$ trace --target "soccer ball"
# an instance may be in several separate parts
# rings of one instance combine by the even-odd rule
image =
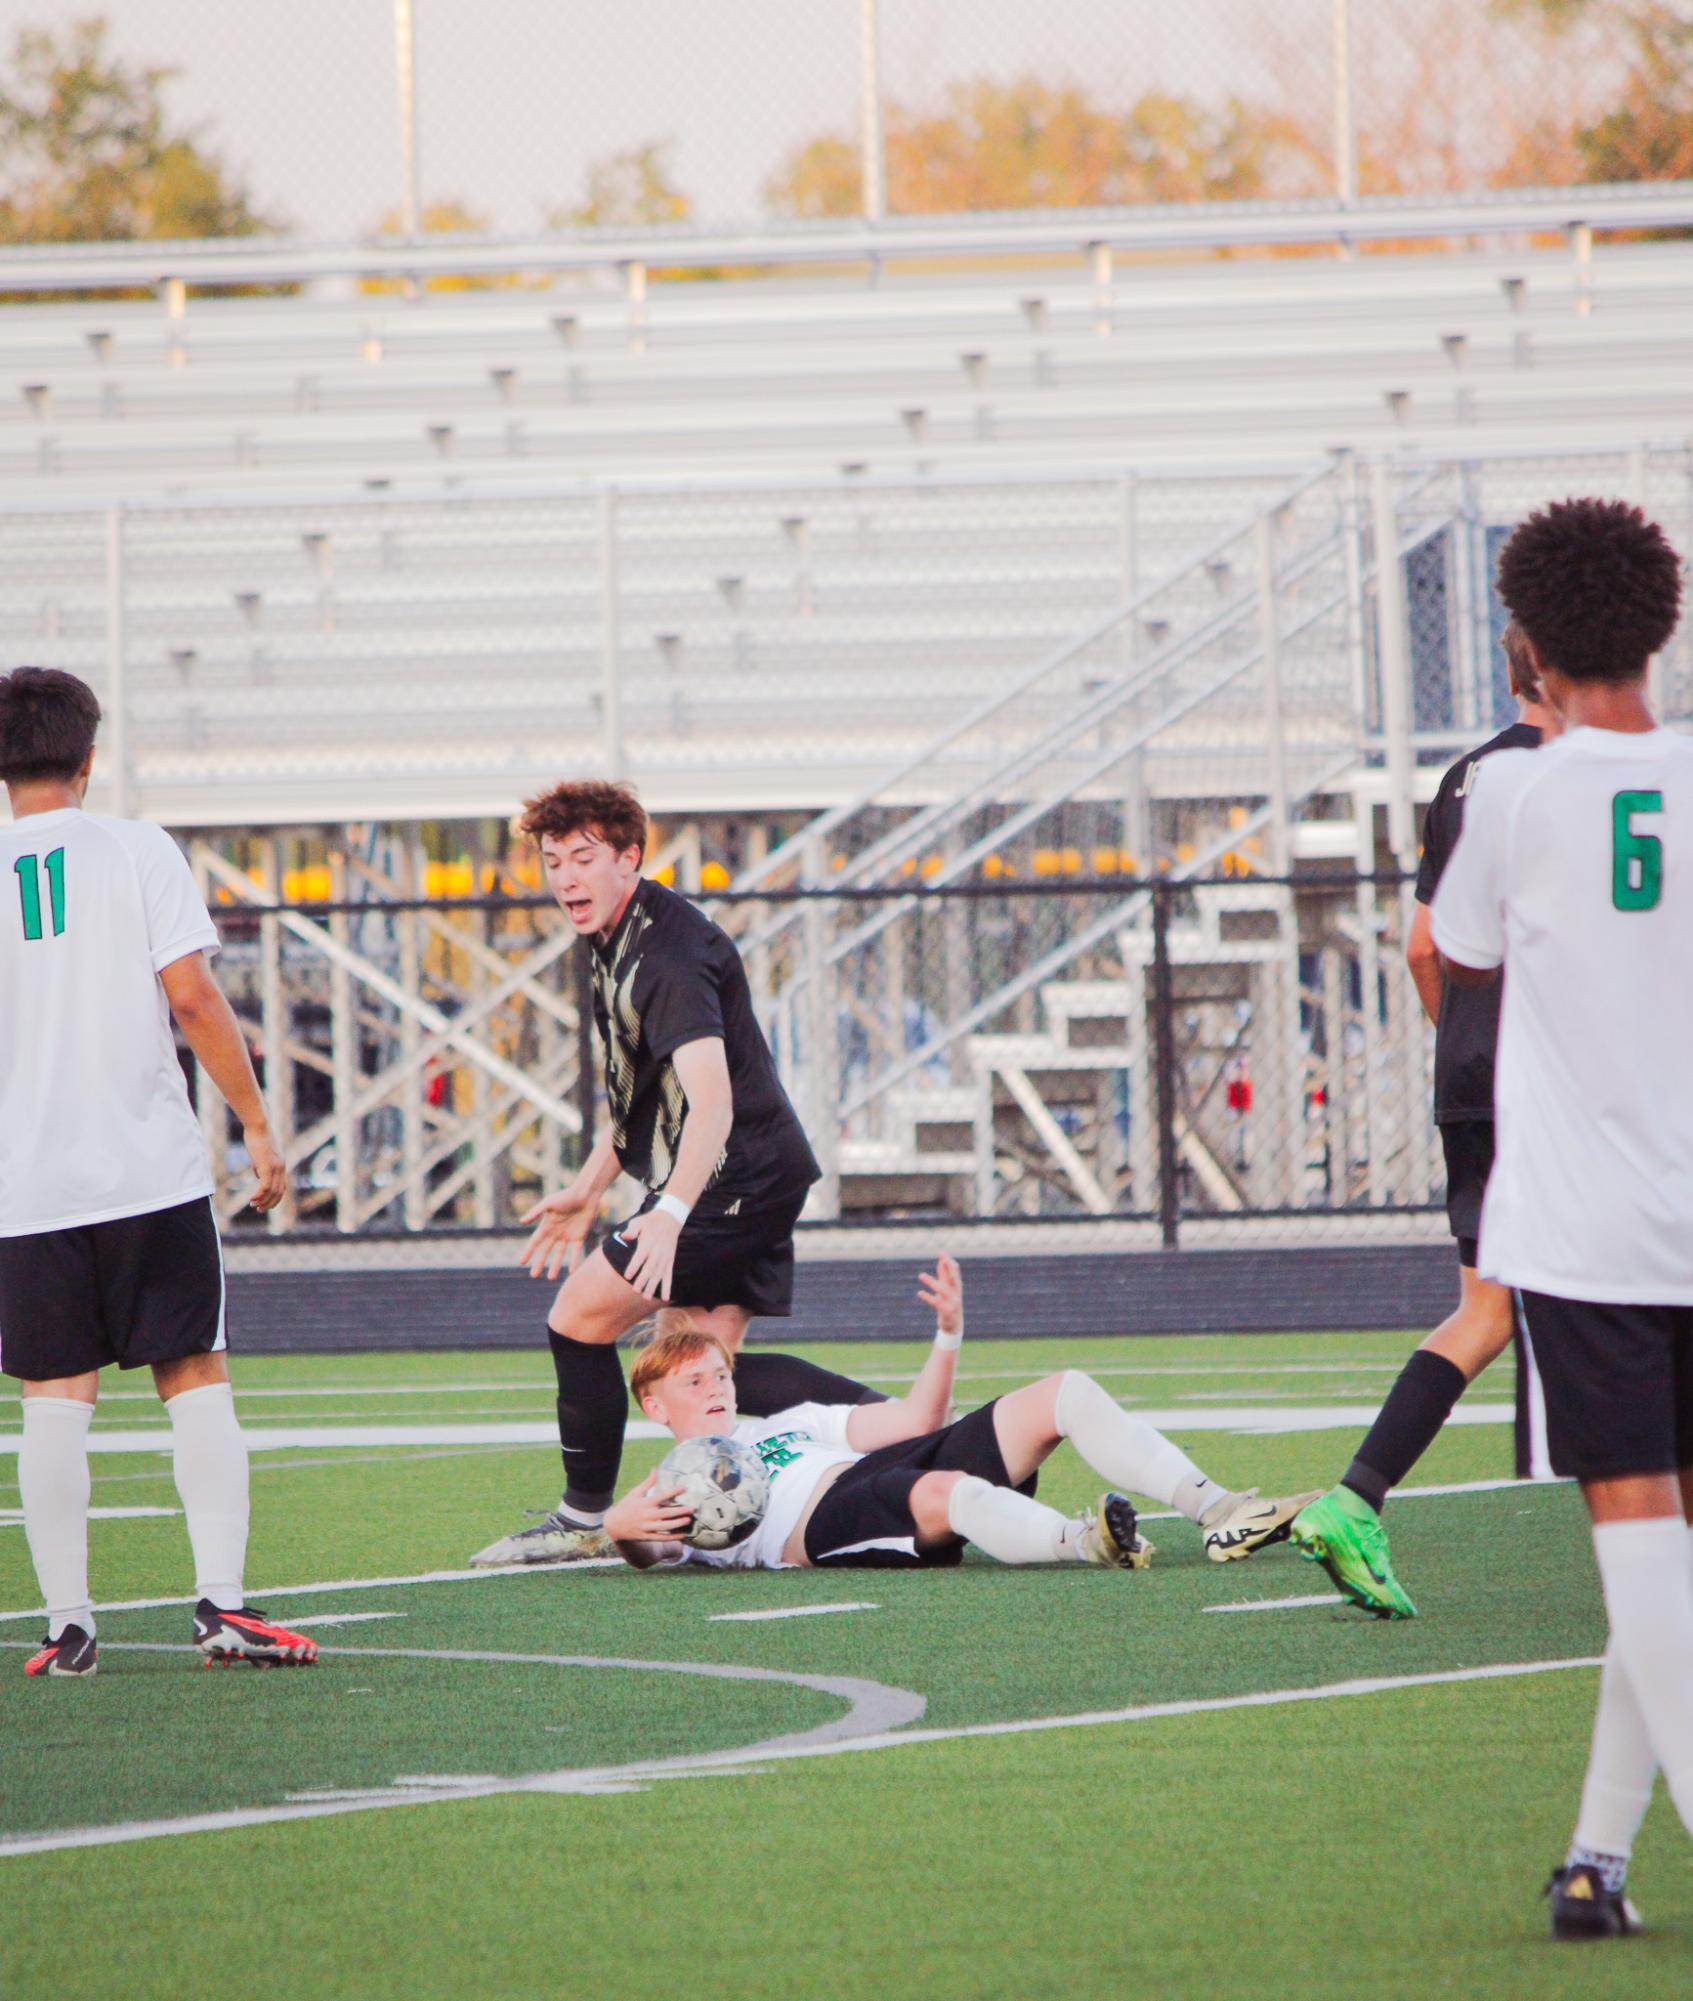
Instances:
[[[769,1482],[763,1463],[753,1449],[727,1436],[706,1436],[683,1441],[672,1448],[659,1465],[656,1491],[681,1488],[676,1505],[691,1510],[694,1524],[681,1540],[701,1549],[722,1549],[741,1543],[757,1529],[768,1504]]]

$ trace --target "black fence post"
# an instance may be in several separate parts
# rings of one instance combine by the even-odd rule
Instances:
[[[595,1145],[596,1094],[594,1060],[593,969],[593,946],[588,940],[580,940],[574,949],[574,979],[577,1020],[577,1101],[581,1119],[580,1142],[580,1161],[585,1162]]]
[[[1158,1126],[1159,1206],[1162,1241],[1167,1250],[1179,1247],[1178,1160],[1175,1127],[1176,1060],[1175,1056],[1173,984],[1168,935],[1172,884],[1157,879],[1152,883],[1154,1056]]]

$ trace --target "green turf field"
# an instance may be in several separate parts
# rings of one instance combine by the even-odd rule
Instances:
[[[203,1672],[185,1642],[191,1586],[181,1521],[176,1508],[161,1417],[142,1380],[109,1376],[94,1445],[94,1587],[101,1611],[101,1674],[91,1682],[26,1682],[18,1670],[40,1631],[10,1455],[0,1457],[0,1613],[0,1687],[0,1997],[59,1987],[161,1997],[200,1982],[223,1951],[243,1982],[331,1996],[622,1997],[758,1991],[791,2001],[970,1997],[1675,1996],[1693,1987],[1693,1850],[1660,1796],[1630,1879],[1650,1935],[1605,1946],[1553,1947],[1536,1892],[1567,1840],[1586,1750],[1603,1622],[1579,1501],[1571,1489],[1510,1486],[1505,1424],[1450,1427],[1411,1482],[1388,1513],[1397,1564],[1424,1616],[1383,1625],[1330,1601],[1326,1577],[1284,1549],[1213,1567],[1185,1521],[1152,1522],[1158,1557],[1150,1572],[1008,1571],[973,1558],[953,1573],[634,1574],[617,1567],[455,1576],[471,1552],[557,1497],[557,1452],[499,1431],[551,1425],[552,1385],[540,1355],[243,1360],[236,1369],[249,1434],[297,1441],[254,1453],[251,1596],[321,1641],[315,1671]],[[1093,1367],[1123,1400],[1154,1413],[1219,1480],[1279,1490],[1328,1484],[1347,1461],[1359,1427],[1313,1428],[1324,1413],[1378,1402],[1409,1342],[1375,1335],[966,1345],[959,1399],[983,1399],[1058,1365]],[[920,1351],[883,1345],[815,1351],[829,1365],[898,1384]],[[1095,1485],[1067,1448],[1043,1474],[1043,1497],[1079,1507]],[[720,1616],[851,1604],[865,1609],[757,1621]],[[1469,1401],[1508,1403],[1508,1363]],[[642,1475],[662,1448],[637,1440],[624,1473]]]

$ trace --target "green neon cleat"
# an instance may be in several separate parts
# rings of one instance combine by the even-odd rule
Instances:
[[[1337,1486],[1305,1507],[1293,1521],[1289,1538],[1304,1557],[1322,1564],[1346,1598],[1377,1615],[1389,1619],[1415,1618],[1416,1607],[1393,1573],[1386,1533],[1379,1516],[1365,1501],[1346,1488]]]

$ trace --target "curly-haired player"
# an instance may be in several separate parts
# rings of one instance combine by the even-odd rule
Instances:
[[[1497,1156],[1482,1210],[1477,1270],[1520,1294],[1519,1451],[1532,1469],[1576,1477],[1587,1501],[1610,1632],[1588,1774],[1572,1849],[1549,1885],[1555,1936],[1613,1936],[1638,1924],[1622,1891],[1628,1856],[1660,1765],[1682,1823],[1693,1828],[1693,1558],[1685,1522],[1693,1513],[1693,1044],[1685,1020],[1693,979],[1693,742],[1656,724],[1645,693],[1648,664],[1676,627],[1681,563],[1661,530],[1624,502],[1586,499],[1552,505],[1518,527],[1500,557],[1499,591],[1529,641],[1543,698],[1563,727],[1557,740],[1536,752],[1502,751],[1479,767],[1459,841],[1436,894],[1430,924],[1448,978],[1462,986],[1505,975],[1496,1077]]]

